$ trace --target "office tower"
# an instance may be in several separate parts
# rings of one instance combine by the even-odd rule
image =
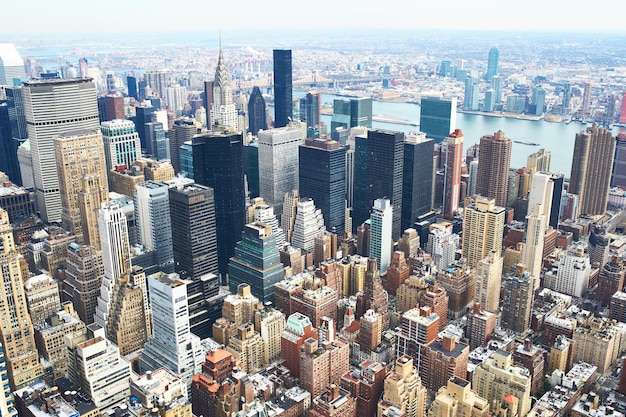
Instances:
[[[580,213],[592,216],[603,215],[607,205],[609,184],[615,151],[616,142],[610,131],[600,128],[595,124],[576,135],[576,138],[572,163],[569,192],[579,196]]]
[[[168,130],[167,134],[169,138],[170,156],[171,162],[174,169],[175,173],[181,172],[181,152],[180,148],[184,145],[184,143],[192,140],[193,136],[197,134],[199,130],[199,124],[194,119],[186,117],[182,117],[175,119],[171,129]]]
[[[331,132],[335,132],[338,127],[342,127],[345,129],[349,129],[355,127],[361,127],[372,128],[372,98],[366,97],[360,97],[362,98],[340,99],[335,99],[333,105],[333,114],[331,122]]]
[[[501,305],[502,309],[501,326],[518,333],[522,333],[529,329],[530,325],[533,296],[533,281],[529,273],[526,272],[523,264],[516,264],[515,270],[503,277],[501,284]]]
[[[317,332],[313,327],[309,317],[297,312],[290,315],[287,320],[285,330],[281,332],[281,356],[285,362],[284,363],[294,377],[298,378],[300,374],[300,361],[299,357],[300,349],[305,340],[317,337]]]
[[[420,237],[417,232],[414,228],[409,228],[404,231],[402,236],[398,242],[398,249],[404,252],[406,258],[417,257],[420,247]]]
[[[500,250],[493,250],[486,257],[479,261],[476,267],[476,287],[475,300],[488,311],[495,312],[498,310],[499,306],[503,260],[500,254]]]
[[[92,131],[99,126],[96,92],[95,85],[89,77],[81,79],[44,79],[31,81],[24,83],[23,92],[24,105],[32,158],[36,201],[43,220],[48,223],[61,222],[62,207],[58,174],[54,151],[54,143],[53,138],[63,133],[87,129]],[[61,101],[63,105],[51,109],[49,103]]]
[[[402,196],[401,230],[405,230],[412,227],[418,217],[428,212],[432,209],[433,197],[434,175],[434,162],[433,158],[434,150],[434,141],[421,134],[409,133],[406,137],[404,144],[403,179]]]
[[[591,265],[597,264],[601,268],[608,262],[611,239],[607,233],[606,227],[604,226],[595,225],[592,229],[589,237],[588,252]]]
[[[413,360],[409,355],[404,355],[396,359],[394,371],[389,373],[385,379],[382,401],[379,405],[378,412],[380,417],[381,407],[382,404],[388,404],[402,411],[406,417],[424,417],[426,412],[426,388],[421,384],[421,380],[417,369],[413,365]]]
[[[211,128],[216,125],[231,126],[236,132],[239,128],[238,123],[238,115],[236,106],[233,102],[232,78],[226,66],[222,50],[220,45],[219,57],[213,84],[213,100],[210,113]]]
[[[248,208],[248,214],[247,221],[248,223],[259,222],[266,224],[272,228],[272,233],[276,238],[276,244],[279,249],[282,249],[286,241],[284,231],[280,228],[279,223],[272,207],[264,203],[262,198],[258,197],[256,200],[260,200],[260,204],[253,207]]]
[[[130,395],[130,382],[131,368],[130,363],[121,357],[119,350],[114,343],[106,339],[104,329],[95,324],[91,324],[82,332],[74,334],[68,337],[68,378],[74,386],[79,387],[92,400],[94,405],[99,408],[100,412],[107,413],[124,403]]]
[[[331,261],[336,258],[337,246],[337,235],[331,233],[324,230],[321,233],[314,237],[313,262],[316,267],[320,267],[321,263],[327,260]],[[333,278],[333,288],[336,288],[340,294],[341,292],[341,288],[337,286],[335,281]]]
[[[367,268],[365,276],[364,288],[362,294],[357,295],[357,310],[356,314],[357,318],[365,314],[368,310],[372,310],[381,317],[381,321],[382,331],[386,331],[389,327],[388,294],[383,288],[379,270],[375,258],[369,258],[367,261]]]
[[[589,255],[585,253],[585,245],[580,242],[571,246],[563,253],[559,256],[559,267],[557,273],[556,281],[553,290],[566,294],[578,297],[582,297],[586,293],[589,281],[591,270]]]
[[[357,402],[353,396],[349,392],[335,384],[329,384],[321,394],[314,399],[313,405],[309,413],[309,417],[353,417],[357,416]]]
[[[256,296],[252,295],[251,290],[251,286],[246,283],[237,285],[236,294],[230,294],[225,297],[222,307],[222,317],[217,320],[213,325],[213,337],[219,344],[228,345],[230,337],[236,333],[238,327],[248,322],[253,322],[254,318],[254,313],[258,310],[263,308],[263,305]]]
[[[321,93],[312,91],[309,91],[304,97],[300,99],[300,120],[306,123],[307,129],[314,128],[320,125],[321,119]]]
[[[163,123],[156,121],[144,123],[144,128],[146,132],[146,136],[149,143],[149,152],[155,160],[160,161],[165,160],[169,160],[170,158],[169,138],[167,136]]]
[[[134,201],[135,207],[135,216],[137,224],[137,238],[139,243],[147,248],[154,250],[157,254],[157,260],[159,268],[165,272],[171,272],[174,268],[174,260],[172,242],[172,234],[170,217],[169,188],[165,183],[159,183],[155,181],[147,181],[137,185]]]
[[[60,133],[54,140],[55,155],[61,196],[62,211],[61,215],[64,229],[75,235],[81,236],[86,243],[94,246],[98,249],[100,245],[97,226],[97,210],[103,202],[108,201],[108,188],[105,158],[102,143],[102,136],[99,129]]]
[[[626,264],[623,259],[616,256],[613,256],[611,260],[604,265],[601,269],[598,279],[597,299],[601,301],[603,305],[609,305],[611,298],[616,292],[621,292],[624,286],[624,279],[626,272]]]
[[[543,261],[544,243],[544,238],[546,229],[547,219],[543,212],[543,204],[535,204],[534,206],[526,217],[526,222],[525,243],[522,252],[522,261],[530,275],[533,282],[533,289],[539,288],[541,271]]]
[[[275,110],[274,127],[279,128],[287,126],[293,116],[292,91],[292,50],[273,50],[273,73]]]
[[[281,351],[281,334],[285,329],[286,321],[283,313],[271,307],[271,305],[266,305],[263,309],[255,311],[254,320],[255,329],[262,339],[265,346],[264,350],[265,354],[264,363],[270,364],[280,359]]]
[[[49,316],[57,311],[61,306],[59,294],[59,284],[47,274],[41,274],[26,279],[24,283],[26,302],[32,325],[36,327],[43,324]]]
[[[469,307],[473,304],[476,292],[476,269],[468,266],[464,258],[451,264],[444,269],[437,272],[436,279],[437,285],[446,290],[448,297],[448,317],[455,319],[461,318],[466,312]]]
[[[460,206],[461,191],[460,187],[461,181],[461,171],[463,159],[463,135],[460,129],[455,129],[442,143],[441,151],[444,169],[443,212],[444,218],[449,219],[453,219],[454,213]]]
[[[177,374],[187,385],[191,384],[192,375],[200,373],[203,356],[203,350],[200,345],[200,339],[190,332],[189,321],[189,312],[187,294],[187,281],[181,280],[177,274],[166,274],[160,272],[147,277],[152,315],[152,334],[147,340],[139,361],[140,372],[153,371],[159,368],[164,367]]]
[[[465,329],[465,336],[469,341],[470,349],[473,350],[477,347],[487,343],[491,338],[496,326],[496,314],[482,309],[481,304],[476,302],[473,307],[471,312],[467,316],[467,325]]]
[[[462,378],[467,378],[467,368],[469,356],[469,345],[457,341],[456,336],[451,336],[445,335],[443,338],[434,340],[424,346],[420,373],[424,386],[428,389],[435,390],[445,385],[451,379],[455,377]]]
[[[187,103],[188,105],[188,97],[187,88],[179,85],[173,85],[166,88],[165,91],[165,102],[168,109],[176,114],[180,114]]]
[[[237,361],[243,372],[250,374],[256,373],[269,365],[265,361],[265,345],[263,340],[259,334],[254,331],[254,327],[252,323],[248,322],[243,324],[237,328],[237,333],[230,337],[227,349]]]
[[[293,230],[291,242],[294,247],[302,249],[309,252],[313,252],[314,248],[315,237],[325,231],[324,220],[321,210],[316,208],[315,203],[311,198],[303,198],[298,201],[296,213],[293,225]]]
[[[0,85],[13,86],[16,78],[22,79],[26,78],[24,66],[24,62],[14,44],[8,43],[0,43]]]
[[[479,95],[480,81],[478,78],[468,77],[465,81],[464,106],[467,110],[474,111],[479,110]]]
[[[146,135],[145,124],[151,122],[153,115],[157,110],[156,108],[152,106],[149,102],[143,102],[139,105],[135,106],[136,116],[134,120],[138,134],[140,138],[141,145],[141,149],[148,153],[152,152],[151,145],[151,138]]]
[[[431,341],[436,339],[439,326],[439,316],[433,312],[429,307],[423,307],[421,308],[414,308],[405,312],[402,316],[401,323],[401,330],[395,334],[396,342],[396,357],[398,358],[404,355],[408,355],[412,358],[417,369],[421,369],[423,349],[425,345]]]
[[[297,190],[293,190],[290,192],[285,193],[283,201],[283,207],[281,219],[281,227],[286,235],[287,242],[291,242],[293,233],[295,220],[297,212],[297,208],[299,200],[299,195]]]
[[[483,111],[487,112],[491,112],[494,110],[495,100],[495,94],[494,90],[490,88],[485,91],[484,102]]]
[[[579,110],[579,114],[584,118],[586,116],[590,114],[590,110],[591,96],[592,91],[591,82],[587,80],[584,84],[583,98],[581,106]]]
[[[258,132],[258,151],[260,196],[264,198],[266,203],[272,205],[277,213],[283,213],[283,200],[286,193],[299,189],[299,146],[303,144],[302,129],[298,126],[290,126],[282,128]]]
[[[39,361],[39,357],[35,345],[33,328],[27,308],[22,275],[19,264],[19,255],[15,249],[13,231],[7,213],[4,209],[0,209],[0,267],[3,284],[0,293],[0,319],[2,323],[0,334],[6,365],[9,383],[12,390],[21,388],[39,380],[43,375],[43,368]]]
[[[541,116],[544,112],[546,97],[546,90],[539,88],[534,88],[532,95],[532,108],[534,108],[534,116]]]
[[[562,85],[563,92],[562,101],[562,114],[569,114],[570,103],[571,93],[571,86],[570,82],[566,82],[566,83]]]
[[[512,354],[503,350],[498,350],[491,356],[487,358],[474,370],[472,384],[478,394],[486,399],[492,404],[501,404],[506,395],[512,394],[517,398],[518,402],[517,411],[520,416],[527,414],[531,407],[530,395],[531,387],[531,379],[524,367],[513,366],[513,359]]]
[[[370,238],[369,257],[377,260],[380,265],[380,273],[385,274],[391,260],[391,255],[393,244],[392,236],[393,218],[394,209],[391,205],[389,200],[385,199],[375,199],[370,216]]]
[[[192,184],[179,184],[169,188],[169,212],[171,223],[174,265],[175,271],[190,279],[198,279],[203,275],[210,273],[217,274],[218,270],[217,237],[215,215],[215,205],[213,189],[208,187],[191,183]]]
[[[141,143],[133,121],[117,119],[101,123],[101,130],[105,156],[107,173],[118,166],[123,165],[130,167],[134,161],[138,160],[141,156]]]
[[[390,264],[387,270],[386,279],[384,282],[384,287],[387,292],[395,295],[398,288],[408,279],[411,274],[411,268],[407,263],[404,252],[400,251],[395,251],[392,255]]]
[[[134,98],[135,100],[139,100],[138,91],[137,77],[135,76],[127,76],[126,78],[127,82],[128,96]]]
[[[248,196],[251,200],[260,196],[259,161],[259,152],[258,139],[254,136],[244,147],[244,156],[245,166],[244,166],[246,178],[247,190]]]
[[[452,233],[452,224],[445,222],[431,225],[427,243],[426,250],[431,256],[434,263],[438,270],[444,270],[455,260],[457,251],[460,244],[460,238],[458,234]]]
[[[527,161],[526,168],[530,176],[537,172],[550,172],[551,152],[542,148],[538,151],[531,154],[527,157]]]
[[[90,246],[71,243],[68,247],[68,258],[66,264],[66,278],[63,282],[63,301],[71,301],[78,316],[85,324],[89,324],[93,323],[98,297],[103,276],[104,276],[104,266],[102,252]]]
[[[163,98],[165,97],[166,89],[169,85],[169,80],[168,82],[169,75],[166,70],[149,70],[144,73],[144,79],[146,83],[146,87],[150,87],[152,91],[154,97]]]
[[[256,136],[259,130],[268,130],[267,117],[267,110],[265,101],[261,92],[257,85],[253,89],[248,102],[249,132]]]
[[[360,226],[369,216],[369,208],[373,206],[374,200],[382,198],[388,198],[393,208],[393,220],[392,239],[397,240],[401,235],[402,198],[403,188],[404,133],[384,130],[368,130],[366,139],[357,137],[355,159],[354,207],[353,214],[353,225]]]
[[[479,261],[483,259],[492,251],[501,251],[505,212],[504,208],[495,205],[495,200],[486,198],[479,196],[472,198],[467,198],[465,203],[462,242],[462,256],[467,258],[467,262],[470,267],[475,268]]]
[[[345,203],[346,173],[345,156],[348,148],[333,140],[307,139],[299,147],[299,176],[298,180],[300,196],[312,198],[322,213],[327,230],[341,233],[345,227]]]
[[[616,140],[616,146],[611,179],[611,187],[618,187],[626,188],[626,134],[618,133]],[[624,118],[626,119],[626,99],[623,100]],[[621,123],[626,123],[626,120],[625,121]]]
[[[459,417],[471,415],[473,417],[487,417],[490,413],[488,400],[478,395],[471,387],[470,382],[461,378],[454,377],[438,390],[428,413],[429,417]]]
[[[235,253],[228,266],[229,280],[229,286],[232,292],[236,290],[239,284],[246,283],[250,284],[252,293],[263,303],[269,301],[274,303],[274,284],[282,280],[284,276],[283,266],[280,262],[280,258],[275,238],[270,227],[262,223],[250,223],[245,226],[241,234],[242,238],[235,248]]]
[[[105,121],[111,121],[117,119],[125,119],[124,102],[124,98],[120,95],[107,95],[104,97],[105,113]]]
[[[485,75],[485,81],[491,82],[492,78],[499,73],[499,52],[496,47],[492,47],[489,51],[488,60],[488,64],[487,71]]]
[[[218,133],[214,132],[193,137],[194,180],[199,184],[213,188],[215,197],[215,212],[218,248],[218,261],[219,271],[222,275],[227,273],[229,258],[233,256],[236,243],[240,240],[245,218],[245,199],[244,176],[242,160],[243,137],[241,133]]]
[[[22,184],[17,154],[17,150],[21,140],[13,137],[11,126],[11,120],[9,106],[7,103],[0,103],[0,171],[6,173],[11,181],[17,184]]]
[[[190,140],[181,145],[179,149],[180,161],[180,170],[179,174],[183,175],[185,177],[190,179],[194,179],[193,168],[193,152],[192,141]]]
[[[547,228],[549,224],[548,222],[552,212],[552,204],[554,192],[555,181],[552,180],[552,176],[547,173],[535,172],[531,178],[531,186],[528,195],[528,203],[527,214],[531,214],[535,210],[537,205],[541,205],[541,214],[543,214],[545,218],[545,228]]]
[[[485,135],[480,140],[480,158],[477,175],[476,193],[484,197],[495,199],[495,204],[502,207],[506,207],[506,202],[508,175],[510,164],[512,141],[504,136],[504,132],[498,131],[491,135]]]
[[[456,130],[456,112],[457,102],[456,97],[448,99],[442,99],[435,97],[422,97],[420,109],[420,131],[425,133],[429,139],[433,139],[435,143],[440,143],[452,132]]]
[[[494,105],[495,107],[499,107],[501,110],[502,96],[502,78],[498,75],[496,75],[492,77],[491,81],[491,85],[494,91]]]

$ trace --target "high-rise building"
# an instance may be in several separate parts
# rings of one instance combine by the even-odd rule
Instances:
[[[498,107],[501,108],[502,98],[502,78],[498,75],[496,75],[492,77],[491,81],[491,85],[494,91],[494,107]]]
[[[128,96],[133,98],[137,101],[139,99],[137,77],[135,76],[127,76],[126,78],[127,82]]]
[[[428,235],[428,241],[426,246],[426,250],[431,256],[434,263],[438,270],[445,270],[456,258],[456,253],[460,245],[460,237],[458,234],[452,233],[452,224],[448,222],[443,222],[430,225],[430,231]]]
[[[14,86],[14,79],[24,79],[26,76],[24,66],[24,62],[14,44],[10,43],[0,43],[0,85],[10,86]]]
[[[274,127],[279,128],[287,126],[293,116],[292,89],[292,50],[273,50],[273,64],[275,115],[274,122]]]
[[[36,327],[41,325],[45,322],[47,318],[61,308],[59,293],[59,284],[47,274],[41,274],[26,279],[25,284],[25,291],[26,301],[32,324]]]
[[[353,228],[360,225],[369,218],[369,208],[373,206],[374,200],[382,198],[389,199],[393,208],[393,220],[392,237],[395,241],[400,238],[402,232],[401,227],[403,183],[404,139],[404,133],[378,129],[367,131],[367,138],[358,138],[356,143],[353,222]]]
[[[544,112],[546,97],[546,90],[539,88],[534,88],[532,95],[532,106],[534,109],[534,115],[541,116]]]
[[[0,415],[8,417],[15,417],[19,415],[14,405],[14,400],[9,383],[8,385],[4,385],[0,391]],[[6,367],[6,361],[2,344],[0,344],[0,377],[4,380],[8,380],[8,375]]]
[[[544,230],[548,227],[552,209],[555,182],[550,174],[542,172],[535,172],[531,178],[530,190],[528,194],[527,213],[529,215],[536,210],[536,205],[541,204],[541,214],[543,214],[545,218]]]
[[[582,361],[592,365],[597,366],[597,373],[604,374],[610,366],[616,362],[619,349],[614,345],[619,344],[621,330],[617,328],[616,324],[607,318],[591,316],[587,321],[586,325],[582,326],[577,326],[573,333],[573,339],[576,346],[574,357],[574,361]]]
[[[544,239],[546,228],[547,219],[543,212],[543,204],[535,204],[534,206],[526,217],[526,238],[522,253],[522,262],[526,267],[526,269],[530,274],[533,281],[533,288],[536,289],[540,286],[540,277],[543,260],[544,243]]]
[[[583,242],[578,242],[570,247],[563,253],[559,256],[559,266],[554,287],[549,287],[558,292],[578,297],[582,297],[586,293],[591,272],[591,268],[589,256],[585,251],[586,248]]]
[[[580,109],[579,108],[579,113],[583,118],[588,115],[589,115],[590,111],[591,97],[592,91],[591,82],[587,80],[584,84],[583,98]]]
[[[518,399],[517,411],[520,416],[527,414],[531,407],[530,395],[531,387],[531,379],[524,367],[513,366],[513,358],[511,353],[503,350],[497,350],[492,356],[485,359],[474,371],[473,376],[472,385],[476,390],[477,394],[487,399],[490,404],[501,404],[507,395],[512,394]]]
[[[613,295],[618,292],[621,292],[624,286],[624,280],[626,272],[626,262],[621,258],[614,256],[611,260],[604,265],[601,270],[598,279],[597,298],[605,305],[609,304]]]
[[[264,342],[265,346],[265,356],[264,363],[270,364],[280,359],[281,351],[281,334],[285,329],[286,322],[285,318],[285,314],[275,309],[271,305],[267,305],[262,309],[256,311],[254,315],[254,323],[256,332],[260,335]]]
[[[428,291],[428,285],[423,277],[419,277],[415,275],[411,275],[400,285],[396,291],[396,310],[399,314],[405,312],[419,305],[419,302],[422,297]],[[447,312],[447,306],[446,308],[446,314]]]
[[[460,260],[452,263],[444,269],[438,271],[436,277],[437,285],[444,289],[448,297],[448,317],[455,319],[463,317],[468,309],[474,302],[476,290],[476,269],[468,266],[465,259],[461,258]]]
[[[476,265],[476,288],[475,299],[485,310],[492,312],[496,312],[499,307],[501,282],[503,263],[503,259],[500,254],[500,250],[493,250]]]
[[[526,166],[527,172],[531,175],[537,172],[550,172],[551,152],[542,148],[538,151],[531,154],[527,157],[527,162]]]
[[[134,202],[135,208],[135,216],[137,224],[137,239],[140,244],[156,252],[158,267],[165,272],[171,272],[174,268],[174,262],[171,225],[170,217],[169,188],[167,184],[154,181],[147,181],[143,183],[137,184]]]
[[[283,200],[286,193],[299,189],[299,146],[303,144],[303,135],[300,127],[295,125],[281,128],[258,132],[258,158],[260,195],[266,203],[274,206],[276,212],[282,214],[283,208]]]
[[[487,72],[485,74],[485,79],[489,82],[491,82],[492,78],[499,73],[499,52],[496,47],[492,47],[489,51]]]
[[[19,255],[15,248],[13,232],[6,210],[0,208],[0,271],[3,286],[0,290],[0,321],[2,325],[0,329],[0,334],[8,378],[8,382],[13,390],[19,389],[39,380],[43,375],[43,368],[39,361],[39,356],[36,349],[33,328],[27,306],[21,269],[19,263]]]
[[[610,131],[594,125],[576,135],[572,163],[569,193],[579,195],[579,213],[594,216],[605,214],[608,200],[608,192],[615,151],[616,142]]]
[[[357,416],[357,402],[353,396],[347,391],[336,384],[330,384],[314,401],[311,409],[309,413],[309,417],[353,417]]]
[[[460,129],[455,129],[442,143],[441,151],[442,155],[444,172],[443,187],[443,214],[445,219],[453,219],[454,213],[460,206],[461,192],[461,171],[463,159],[463,135]]]
[[[434,400],[431,405],[428,415],[431,417],[461,417],[465,416],[480,417],[486,417],[490,415],[489,410],[489,401],[478,395],[475,391],[471,389],[471,383],[465,379],[454,377],[447,382],[447,385],[441,387],[437,392]]]
[[[479,110],[479,103],[480,79],[472,77],[468,77],[465,81],[464,106],[467,110],[475,111]]]
[[[215,212],[218,248],[218,261],[219,271],[222,275],[227,273],[229,259],[233,256],[236,243],[240,240],[245,218],[245,198],[244,175],[242,158],[243,138],[241,133],[220,133],[214,132],[194,137],[193,146],[194,179],[199,184],[213,188],[215,199]]]
[[[147,340],[139,362],[141,372],[152,371],[164,367],[177,374],[187,385],[191,384],[191,379],[194,374],[200,373],[203,353],[199,338],[190,332],[187,292],[187,281],[181,280],[176,273],[168,274],[160,272],[147,277],[152,313],[152,334]]]
[[[280,262],[280,257],[274,236],[270,227],[262,223],[251,223],[244,226],[242,233],[242,238],[235,248],[235,254],[230,261],[228,270],[229,276],[229,286],[232,292],[236,290],[239,284],[246,283],[250,285],[252,294],[259,298],[261,302],[274,302],[274,284],[282,280],[284,276],[283,266]]]
[[[395,251],[392,255],[390,264],[387,270],[386,279],[383,284],[386,291],[391,294],[395,295],[397,290],[411,274],[412,269],[407,263],[404,252],[400,251]]]
[[[433,139],[435,143],[440,143],[454,131],[456,130],[456,112],[457,102],[456,97],[448,99],[443,99],[435,97],[422,97],[420,109],[420,131],[425,133],[429,139]]]
[[[501,285],[501,305],[502,309],[501,326],[518,333],[522,333],[529,329],[531,321],[531,315],[534,287],[530,274],[526,272],[523,264],[516,264],[515,270],[503,277]]]
[[[300,120],[306,123],[307,129],[319,127],[321,120],[321,93],[313,91],[309,91],[304,97],[300,99]]]
[[[190,279],[198,279],[203,275],[211,273],[218,274],[217,236],[216,228],[214,192],[212,188],[192,183],[193,184],[178,184],[169,188],[169,201],[173,248],[174,266],[175,271]]]
[[[38,209],[44,222],[57,223],[61,222],[62,207],[61,203],[60,188],[55,157],[53,138],[63,133],[87,129],[92,130],[98,128],[99,124],[96,87],[91,78],[82,78],[78,79],[43,79],[24,82],[23,93],[24,105],[33,166],[35,195]],[[50,107],[50,102],[62,102],[63,106]]]
[[[199,132],[200,123],[196,122],[194,119],[186,117],[181,117],[174,120],[172,127],[168,130],[167,134],[169,138],[170,157],[175,173],[181,172],[181,147],[186,142],[192,140],[193,136]]]
[[[307,139],[299,148],[299,196],[312,198],[321,210],[327,230],[341,233],[345,227],[345,206],[346,172],[345,155],[348,148],[333,140]]]
[[[342,127],[348,130],[354,127],[361,127],[372,128],[372,98],[368,97],[359,97],[361,98],[339,99],[335,99],[333,105],[333,114],[331,122],[331,132],[335,132],[338,127]]]
[[[141,156],[141,143],[133,121],[117,119],[101,123],[102,140],[103,139],[107,173],[116,167],[122,165],[126,165],[126,167],[130,167],[134,161],[138,160]]]
[[[85,324],[89,324],[93,323],[100,288],[104,274],[104,265],[102,253],[94,248],[86,245],[79,245],[75,243],[68,244],[68,258],[66,264],[66,278],[63,282],[63,301],[71,301],[78,316]]]
[[[281,334],[281,347],[280,352],[285,365],[294,377],[298,378],[300,374],[300,359],[299,357],[300,349],[305,340],[317,337],[317,332],[313,327],[310,319],[303,314],[297,312],[290,315],[287,320],[285,329]]]
[[[404,355],[396,359],[394,371],[388,374],[385,379],[382,401],[379,405],[379,415],[380,417],[381,405],[385,403],[397,408],[403,412],[406,417],[424,417],[426,413],[426,388],[422,386],[420,377],[418,371],[413,365],[413,360],[409,355]]]
[[[412,358],[417,369],[421,369],[424,346],[428,343],[437,338],[439,323],[439,316],[435,313],[433,313],[431,307],[423,307],[410,309],[402,315],[401,324],[401,330],[395,334],[396,342],[396,357],[407,355]]]
[[[480,148],[479,152],[480,158],[477,175],[476,193],[484,197],[495,199],[495,204],[504,208],[506,205],[508,174],[510,165],[512,143],[510,139],[506,138],[504,132],[498,131],[491,135],[485,135],[480,140]]]
[[[253,87],[248,103],[249,132],[256,136],[259,130],[267,130],[268,126],[267,121],[267,110],[265,101],[261,92],[258,86]]]
[[[474,305],[471,312],[467,316],[467,325],[465,329],[465,336],[469,341],[470,349],[472,350],[488,342],[491,338],[496,326],[496,314],[482,309],[481,305],[477,301]]]
[[[97,211],[102,203],[108,200],[108,186],[104,151],[102,144],[102,136],[98,128],[94,130],[87,130],[64,132],[54,139],[54,146],[61,198],[63,227],[75,235],[81,236],[85,242],[99,249],[100,241],[98,234],[97,217]]]
[[[293,230],[291,243],[294,247],[302,249],[309,252],[313,252],[315,244],[315,237],[326,231],[324,225],[324,219],[321,210],[315,207],[315,202],[309,198],[301,198],[297,204],[297,209],[293,225]]]
[[[485,258],[492,251],[500,251],[502,246],[502,239],[504,226],[505,208],[501,207],[495,205],[495,200],[486,198],[479,196],[472,198],[466,198],[463,223],[462,250],[463,257],[467,258],[467,262],[470,267],[475,268],[479,261]]]
[[[619,186],[626,189],[626,134],[622,133],[618,133],[616,140],[616,146],[611,179],[611,187]],[[623,103],[624,122],[621,123],[626,123],[626,99],[623,99]]]
[[[0,171],[6,173],[11,181],[20,184],[22,183],[19,168],[17,153],[17,149],[20,145],[20,141],[13,138],[12,134],[11,123],[8,104],[3,102],[0,106]]]
[[[451,336],[445,335],[443,338],[434,340],[425,345],[423,351],[422,364],[420,371],[424,385],[427,389],[434,390],[438,389],[443,386],[451,379],[455,377],[462,378],[467,378],[467,368],[469,356],[469,345],[461,342],[457,342],[456,336]]]
[[[236,131],[239,129],[238,122],[238,114],[236,106],[233,102],[233,98],[232,81],[231,76],[226,66],[221,46],[220,44],[219,56],[213,84],[213,101],[210,113],[211,126],[219,125],[230,126]]]
[[[250,219],[250,208],[248,208],[248,216],[247,221],[248,223],[259,222],[266,224],[272,228],[272,233],[276,238],[276,244],[279,249],[282,249],[286,241],[285,234],[280,225],[272,207],[264,203],[262,198],[258,197],[263,203],[255,206]]]
[[[380,266],[379,269],[382,274],[385,274],[390,263],[391,259],[391,254],[393,247],[392,233],[393,221],[393,213],[394,209],[391,205],[389,200],[385,199],[375,199],[370,216],[370,234],[369,257],[376,259]]]
[[[434,171],[434,141],[425,137],[426,135],[410,133],[405,138],[404,147],[403,178],[401,225],[401,229],[405,230],[413,227],[415,222],[418,217],[430,211],[433,205]]]

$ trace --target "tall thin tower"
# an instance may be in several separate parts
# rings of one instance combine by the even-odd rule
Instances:
[[[445,219],[452,219],[455,211],[459,208],[461,193],[461,172],[463,156],[463,135],[461,129],[456,129],[442,142],[442,152],[444,163],[444,179],[443,202],[443,214]]]
[[[499,58],[499,52],[496,47],[492,47],[489,51],[488,60],[488,66],[487,71],[485,75],[485,78],[489,83],[493,77],[498,74]]]
[[[274,79],[275,113],[274,127],[286,127],[293,115],[292,92],[292,50],[273,50],[274,74]]]
[[[235,130],[238,130],[238,113],[235,105],[233,99],[231,76],[226,67],[221,46],[220,47],[219,56],[213,86],[213,100],[210,119],[214,126],[217,123],[231,127]]]
[[[477,173],[476,193],[482,196],[495,199],[496,205],[505,207],[506,203],[508,176],[510,164],[512,143],[510,139],[506,138],[504,132],[498,131],[491,135],[485,135],[480,139],[478,172]]]
[[[72,79],[42,79],[24,83],[23,95],[28,134],[30,141],[33,168],[36,202],[42,218],[46,223],[60,223],[62,210],[60,187],[54,150],[53,138],[63,133],[84,129],[96,129],[99,125],[96,88],[91,78],[74,78]]]

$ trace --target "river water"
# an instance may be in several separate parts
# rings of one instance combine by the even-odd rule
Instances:
[[[538,143],[539,147],[517,143],[512,143],[511,168],[517,168],[526,166],[527,156],[543,147],[552,153],[551,162],[551,171],[562,173],[569,178],[576,132],[584,131],[585,125],[575,122],[569,124],[548,122],[543,120],[536,121],[499,117],[493,117],[473,114],[457,113],[457,127],[463,131],[464,137],[464,149],[479,142],[482,135],[490,135],[499,130],[503,131],[507,137],[514,141],[518,141]],[[419,123],[420,106],[412,103],[400,103],[373,101],[373,113],[377,115],[386,115]],[[373,121],[373,127],[383,129],[407,132],[419,130],[420,127],[402,124],[377,122]],[[322,94],[322,102],[332,104],[334,99],[343,97],[327,94]],[[331,116],[323,115],[322,120],[330,127]],[[294,96],[301,97],[306,93],[294,90]],[[620,128],[614,128],[613,133],[617,134]]]

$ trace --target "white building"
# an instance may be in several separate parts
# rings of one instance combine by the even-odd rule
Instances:
[[[299,200],[294,224],[294,228],[291,242],[292,246],[311,252],[314,250],[314,238],[325,231],[323,216],[320,209],[317,209],[312,199],[308,198],[304,198]]]
[[[235,131],[239,131],[238,120],[238,112],[236,106],[233,102],[233,98],[231,76],[226,67],[221,47],[220,48],[218,61],[213,86],[213,97],[214,101],[210,110],[210,121],[212,126],[216,125],[219,120],[219,124],[232,127]]]
[[[26,76],[24,66],[24,62],[14,44],[8,43],[0,43],[0,85],[14,86],[13,79],[16,78],[25,78]]]
[[[427,252],[431,254],[433,260],[438,270],[443,270],[455,260],[455,255],[460,243],[460,237],[456,234],[452,233],[452,223],[447,223],[440,227],[432,227],[438,225],[432,225],[428,237],[427,248]]]
[[[165,183],[153,181],[146,181],[135,186],[136,190],[134,201],[135,205],[135,214],[138,243],[157,252],[157,260],[160,270],[172,269],[174,263],[169,201],[169,186]]]
[[[276,245],[279,249],[282,248],[286,241],[285,234],[282,228],[280,228],[277,218],[272,207],[266,204],[264,204],[254,208],[254,222],[261,222],[268,225],[272,228],[272,235],[274,235],[276,239]]]
[[[585,246],[581,241],[574,244],[566,251],[560,255],[559,264],[556,279],[555,286],[552,290],[577,297],[582,297],[587,288],[591,269],[589,257],[585,252]]]
[[[128,120],[117,119],[101,123],[101,130],[103,138],[107,168],[107,173],[111,170],[118,166],[123,165],[130,167],[133,162],[141,158],[141,143],[134,122]]]
[[[187,99],[188,93],[186,87],[178,85],[174,85],[166,88],[165,101],[168,108],[172,111],[176,112],[177,116],[187,103]]]
[[[393,208],[389,199],[375,199],[373,207],[370,216],[370,246],[369,257],[378,259],[379,266],[379,270],[381,274],[385,274],[390,263],[393,246],[392,231],[393,233]]]
[[[549,213],[545,215],[544,206],[540,203],[536,203],[533,207],[529,207],[529,212],[526,218],[526,240],[522,252],[522,261],[525,265],[527,270],[530,274],[533,281],[533,288],[538,289],[540,285],[540,276],[543,258],[544,240],[545,231],[547,227],[549,217]],[[550,180],[549,184],[553,184]],[[536,176],[541,174],[534,174]]]

